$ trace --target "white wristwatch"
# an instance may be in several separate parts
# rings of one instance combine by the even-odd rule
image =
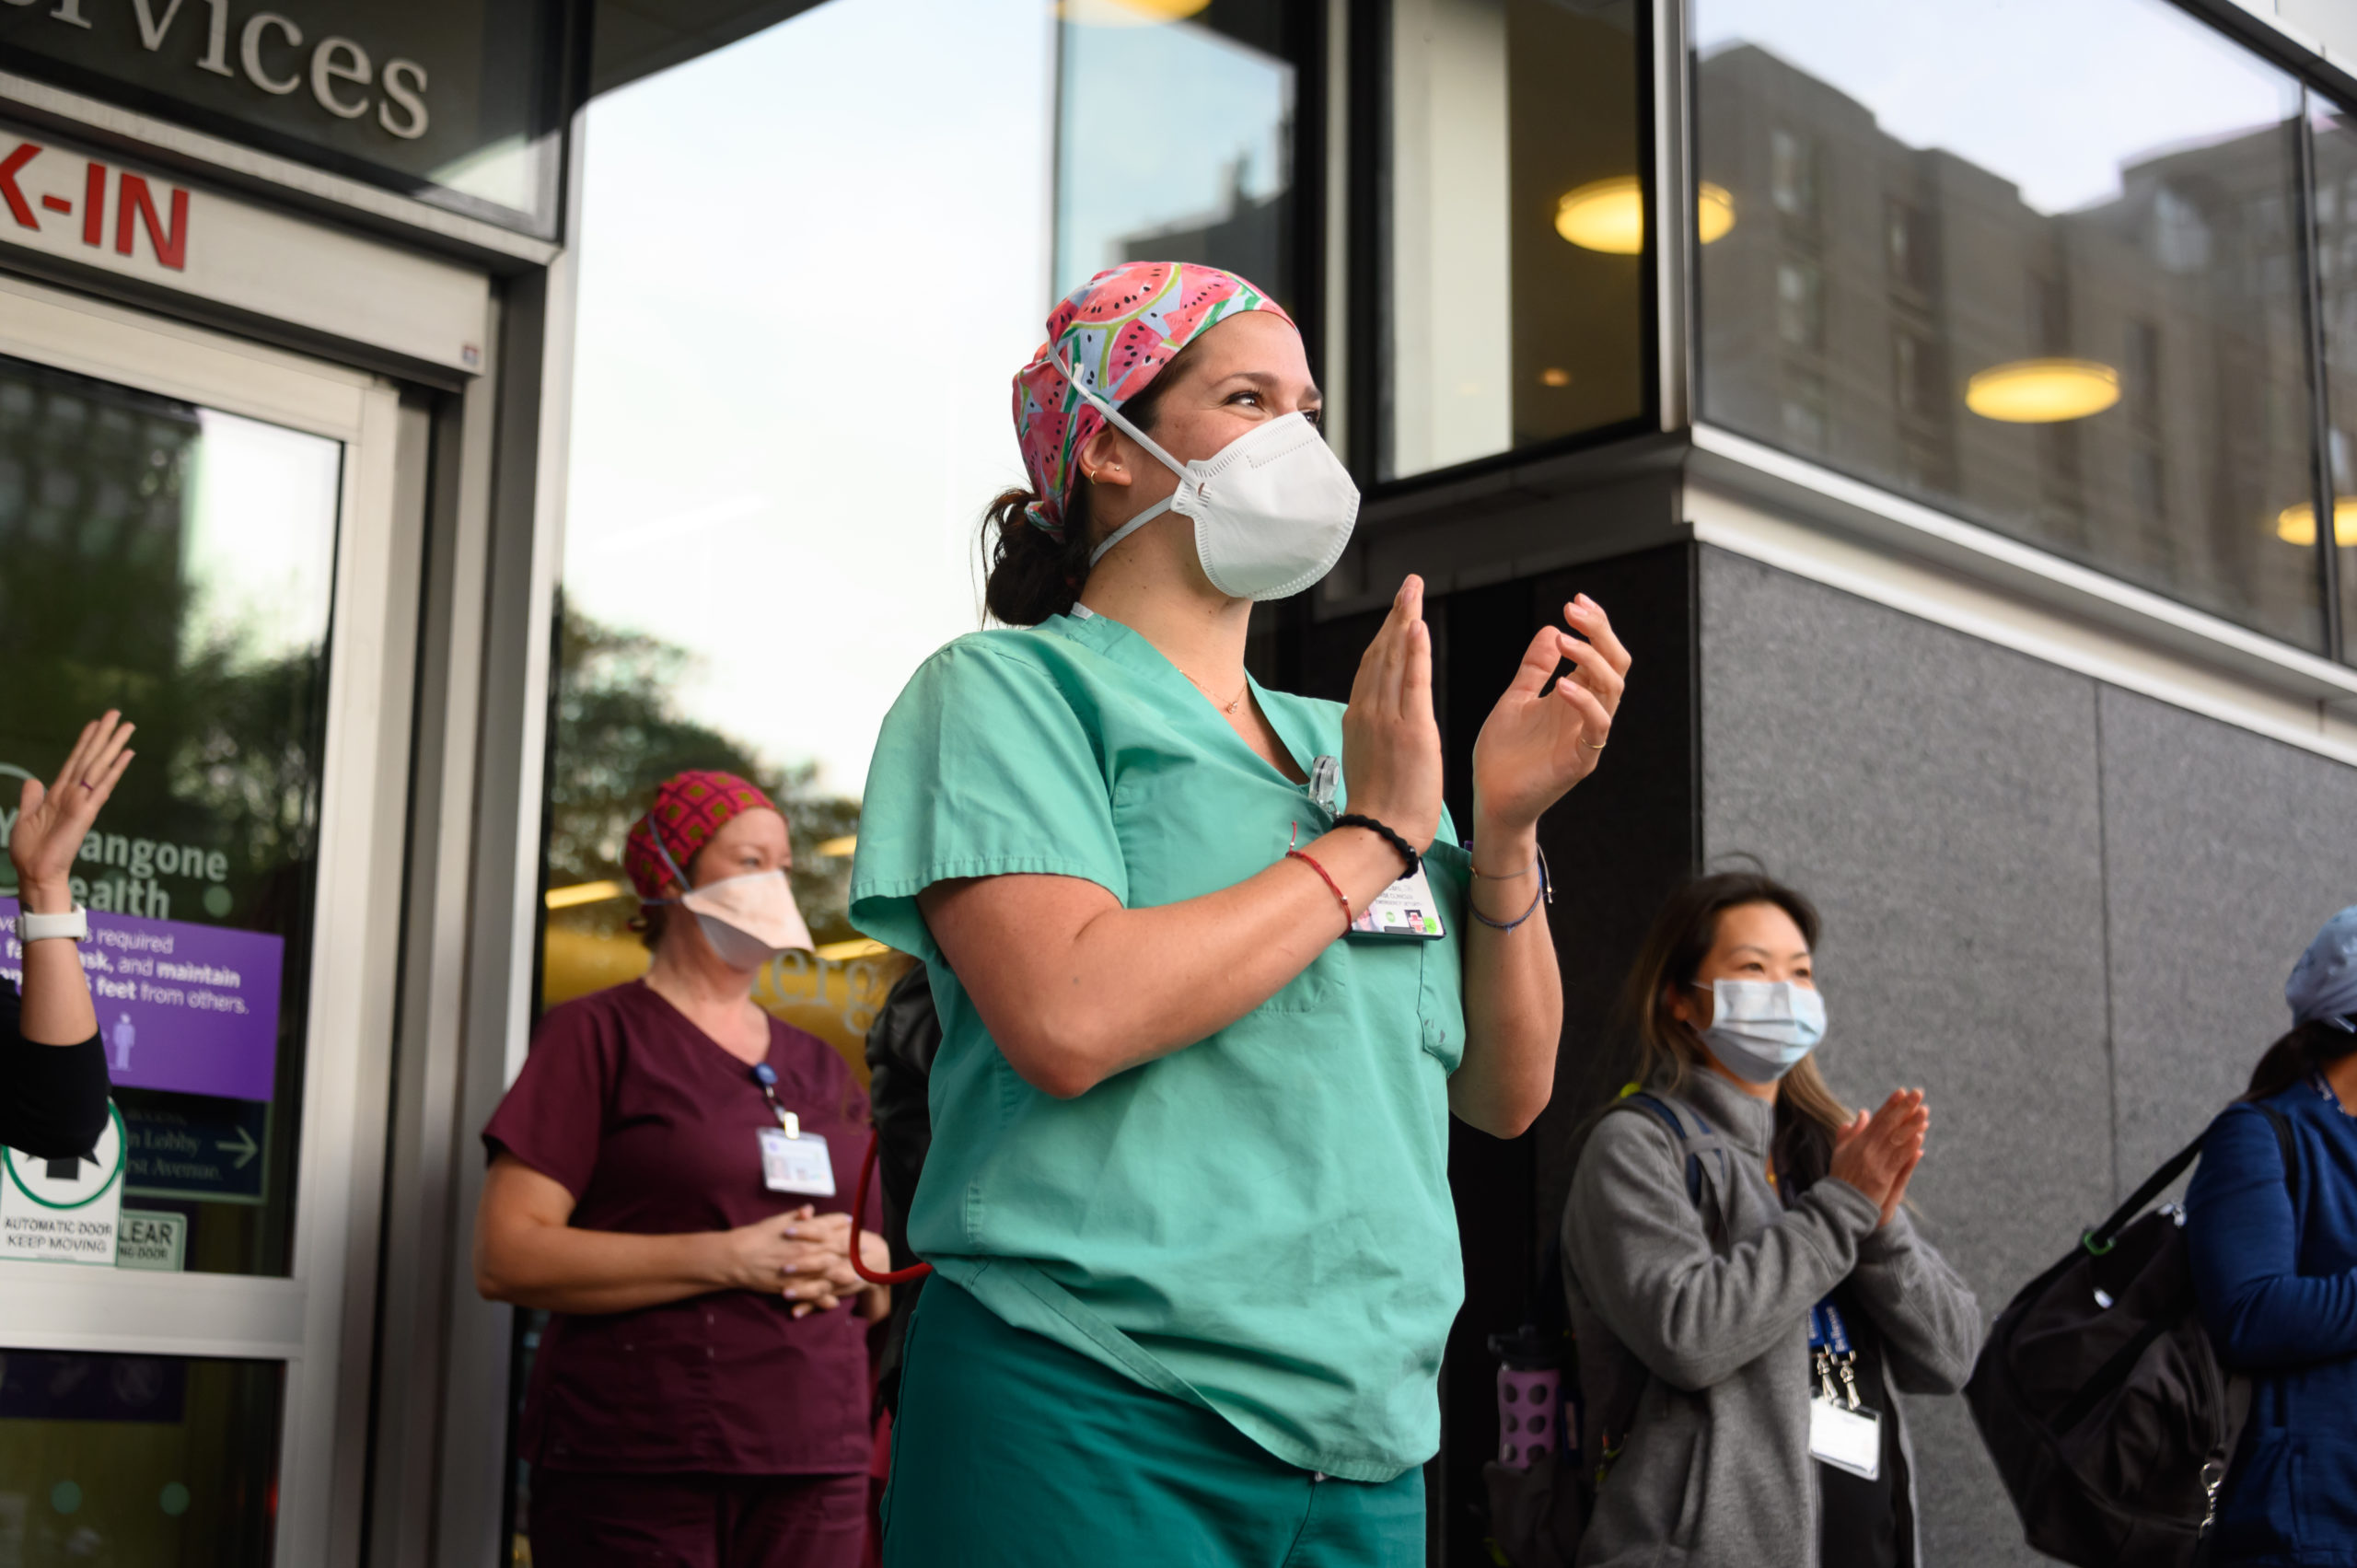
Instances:
[[[78,944],[88,938],[87,909],[77,904],[65,913],[41,913],[20,911],[17,920],[17,935],[21,944],[45,939],[70,939]]]

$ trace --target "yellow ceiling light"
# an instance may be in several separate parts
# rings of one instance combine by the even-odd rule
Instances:
[[[553,911],[610,900],[622,896],[631,890],[624,883],[610,880],[602,880],[549,889],[543,900],[547,908]]]
[[[814,950],[817,958],[832,962],[845,962],[885,955],[892,950],[883,944],[867,938],[857,938],[819,945]]]
[[[2290,544],[2312,548],[2317,539],[2315,509],[2312,503],[2301,503],[2286,508],[2279,515],[2275,530],[2278,538]],[[2340,496],[2335,499],[2333,509],[2335,544],[2340,548],[2357,547],[2357,496]]]
[[[1565,194],[1560,199],[1554,226],[1561,237],[1577,247],[1604,253],[1629,255],[1641,253],[1645,232],[1643,185],[1636,176],[1619,176],[1590,182]],[[1697,232],[1701,241],[1707,245],[1724,237],[1736,225],[1735,205],[1730,192],[1708,181],[1701,183],[1697,201]]]
[[[2119,374],[2114,367],[2094,361],[2066,358],[2042,358],[2004,363],[1974,374],[1967,383],[1966,404],[1973,412],[1990,420],[2020,424],[2060,423],[2091,416],[2115,405],[2120,398]]]
[[[1206,9],[1211,0],[1063,0],[1057,10],[1064,19],[1082,25],[1107,27],[1130,27],[1149,26],[1190,18]]]
[[[852,854],[855,850],[857,840],[855,835],[846,835],[822,841],[816,845],[814,853],[822,856],[838,857]]]

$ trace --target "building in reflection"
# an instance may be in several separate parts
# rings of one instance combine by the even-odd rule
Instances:
[[[1748,43],[1707,55],[1700,69],[1701,174],[1732,193],[1737,221],[1702,253],[1704,415],[1731,428],[1922,498],[2129,580],[2306,644],[2321,635],[2311,550],[2278,536],[2285,510],[2306,503],[2312,476],[2293,202],[2296,149],[2290,122],[2205,145],[2155,152],[2121,168],[2117,197],[2053,215],[2030,205],[2014,183],[1940,147],[1910,147],[1883,130],[1864,104]],[[2026,421],[1988,417],[1971,407],[1973,377],[2026,362],[2073,362],[2025,372],[2028,395],[2064,400]]]

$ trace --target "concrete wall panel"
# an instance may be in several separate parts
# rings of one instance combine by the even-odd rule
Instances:
[[[1988,1316],[2061,1249],[2112,1191],[2096,687],[2089,679],[1722,552],[1705,550],[1701,567],[1704,851],[1712,862],[1747,851],[1817,900],[1827,919],[1819,970],[1831,1014],[1824,1063],[1838,1093],[1870,1107],[1900,1083],[1926,1087],[1935,1120],[1931,1152],[1910,1194],[1926,1229],[1973,1285]],[[2035,1562],[1958,1400],[1914,1400],[1927,1557],[1935,1563]]]
[[[2100,697],[2107,877],[2111,1029],[2116,1061],[2119,1175],[2122,1195],[2240,1091],[2260,1052],[2290,1025],[2282,989],[2292,964],[2327,916],[2357,898],[2357,770],[2134,694],[2107,687]]]

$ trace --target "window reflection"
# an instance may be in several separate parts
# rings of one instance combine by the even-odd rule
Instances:
[[[69,1564],[139,1564],[145,1568],[246,1568],[273,1561],[282,1368],[274,1363],[8,1349],[0,1352],[0,1561],[28,1568],[64,1568]]]
[[[1631,421],[1645,413],[1643,298],[1644,190],[1639,173],[1637,39],[1631,0],[1397,0],[1391,8],[1387,427],[1378,461],[1382,478],[1404,477]],[[1713,241],[1740,221],[1724,191],[1704,190],[1697,221]]]
[[[2357,115],[2318,99],[2312,116],[2316,174],[2314,203],[2328,397],[2328,465],[2341,604],[2342,657],[2357,663]],[[2278,524],[2288,542],[2313,542],[2316,537],[2315,507],[2293,507]]]
[[[1928,0],[1898,8],[1853,0],[1795,7],[1776,0],[1699,0],[1698,159],[1701,179],[1728,192],[1738,220],[1701,254],[1702,417],[1897,489],[2288,641],[2318,646],[2322,621],[2314,558],[2281,536],[2280,519],[2309,495],[2311,437],[2295,226],[2297,85],[2159,0],[2091,0],[2062,10],[2018,0]]]
[[[1022,473],[1007,418],[1007,377],[1033,351],[1044,313],[1049,27],[1036,0],[830,0],[763,32],[595,99],[586,115],[597,151],[587,161],[553,745],[548,787],[548,899],[542,999],[551,1004],[637,976],[649,956],[626,925],[636,909],[620,864],[622,835],[661,779],[690,766],[730,769],[767,787],[790,818],[796,895],[820,950],[780,961],[756,995],[775,1012],[836,1045],[864,1078],[864,1028],[900,963],[849,927],[844,904],[865,775],[881,717],[918,664],[943,643],[981,624],[976,534],[983,504]],[[724,215],[709,243],[686,248],[643,218],[650,189],[682,209]],[[889,59],[894,90],[876,91],[877,62]],[[781,161],[779,147],[824,151]]]
[[[0,844],[12,826],[22,777],[53,772],[86,721],[114,704],[137,725],[137,757],[81,852],[72,892],[92,911],[93,939],[85,951],[125,1139],[124,1213],[168,1239],[161,1266],[195,1272],[283,1274],[289,1271],[332,580],[343,448],[337,441],[17,360],[0,361]],[[13,881],[0,881],[0,913],[15,913]]]
[[[1251,0],[1065,0],[1060,14],[1054,296],[1060,298],[1097,272],[1130,260],[1202,262],[1239,273],[1296,313],[1304,306],[1297,164],[1299,60],[1311,49],[1315,6],[1266,5]]]

